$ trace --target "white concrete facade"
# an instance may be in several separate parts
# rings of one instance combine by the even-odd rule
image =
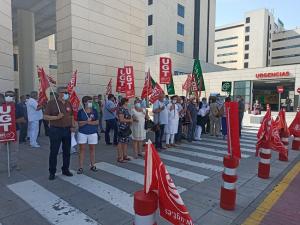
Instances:
[[[5,91],[8,90],[13,90],[15,86],[14,84],[15,80],[13,70],[13,52],[12,29],[12,25],[11,4],[11,0],[0,0],[0,56],[0,93]]]
[[[136,93],[140,94],[144,82],[145,59],[145,1],[141,0],[133,0],[129,1],[117,0],[106,0],[102,1],[98,0],[84,0],[80,1],[70,0],[56,0],[57,37],[56,35],[57,46],[58,80],[59,84],[65,84],[69,81],[73,71],[78,70],[78,86],[77,91],[80,95],[105,93],[105,90],[110,78],[113,78],[113,90],[115,90],[117,68],[127,65],[131,65],[134,67],[135,77]]]

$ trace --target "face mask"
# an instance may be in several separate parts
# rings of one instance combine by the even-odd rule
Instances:
[[[69,98],[69,94],[64,94],[63,98],[64,100],[68,100]]]
[[[196,100],[191,101],[194,103],[192,104],[196,104]]]
[[[141,104],[140,103],[136,103],[135,106],[137,108],[141,108]]]
[[[94,102],[98,102],[98,99],[95,99]]]
[[[172,100],[172,103],[175,104],[177,103],[177,100]]]
[[[185,102],[182,100],[179,102],[182,104]]]
[[[92,108],[92,102],[88,102],[87,105],[88,108]]]
[[[14,98],[10,96],[6,96],[5,99],[6,102],[13,102]]]

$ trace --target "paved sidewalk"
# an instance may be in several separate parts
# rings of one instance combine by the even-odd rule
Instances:
[[[243,225],[279,225],[299,225],[300,223],[300,166],[300,162],[298,162],[287,174],[257,208],[246,220]]]

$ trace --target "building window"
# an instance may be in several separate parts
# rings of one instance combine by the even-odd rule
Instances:
[[[247,53],[244,55],[244,59],[249,59],[249,53]]]
[[[270,29],[269,27],[270,31],[272,29],[272,25],[270,23]]]
[[[153,42],[153,37],[154,36],[150,35],[148,37],[148,46],[152,46]]]
[[[182,35],[184,35],[184,24],[178,22],[177,25],[177,34]]]
[[[274,48],[271,50],[275,51],[287,49],[298,48],[300,48],[300,44],[296,45],[294,45],[282,47]]]
[[[245,37],[245,41],[249,41],[249,35],[248,35],[246,36]]]
[[[250,32],[250,27],[248,26],[246,27],[245,28],[245,32]]]
[[[14,71],[18,71],[18,55],[17,54],[13,54],[13,61]]]
[[[290,55],[276,56],[272,57],[272,59],[278,59],[289,58],[296,57],[300,57],[300,54],[294,54]]]
[[[149,15],[148,18],[148,26],[154,25],[153,24],[153,15]]]
[[[234,45],[221,46],[216,49],[222,49],[229,48],[236,47],[239,45],[237,44],[232,44]]]
[[[230,60],[228,61],[222,61],[216,63],[218,64],[224,64],[237,63],[237,60]]]
[[[246,44],[245,46],[245,50],[249,50],[249,44]]]
[[[250,17],[247,17],[246,19],[246,23],[250,23]]]
[[[244,68],[248,68],[248,62],[245,62],[244,64]]]
[[[185,14],[185,9],[183,5],[179,4],[178,5],[177,9],[178,13],[178,17],[179,16],[184,18]]]
[[[238,37],[239,36],[235,36],[231,37],[220,39],[215,40],[215,42],[219,42],[224,41],[237,39]]]
[[[148,5],[152,5],[153,4],[153,0],[148,0]]]
[[[272,41],[274,42],[278,42],[288,40],[296,39],[300,38],[300,35],[295,35],[297,36],[293,36],[279,39],[275,40]]]
[[[177,52],[182,53],[184,53],[184,42],[180,41],[177,40]]]
[[[235,52],[229,52],[231,53],[218,54],[217,57],[229,56],[233,55],[237,55],[239,53]]]

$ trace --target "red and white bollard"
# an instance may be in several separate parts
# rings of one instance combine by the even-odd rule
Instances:
[[[289,140],[288,135],[284,135],[286,136],[281,137],[281,140],[283,144],[284,144],[287,151],[287,156],[283,155],[285,154],[279,153],[279,160],[282,161],[288,161],[288,154]]]
[[[298,137],[294,136],[294,139],[292,143],[292,150],[300,151],[300,137]]]
[[[263,179],[268,179],[270,175],[270,167],[271,153],[271,149],[260,148],[260,160],[258,168],[258,177],[262,178]]]
[[[224,171],[222,175],[223,180],[223,184],[221,188],[220,199],[220,207],[226,210],[233,210],[235,209],[236,199],[236,192],[237,172],[237,168],[239,164],[239,160],[231,157],[232,156],[224,156],[223,161],[224,167]]]
[[[156,212],[158,208],[158,198],[157,194],[153,192],[149,192],[148,194],[145,194],[143,190],[134,193],[134,203],[135,219],[133,224],[136,225],[157,225],[156,218]]]

